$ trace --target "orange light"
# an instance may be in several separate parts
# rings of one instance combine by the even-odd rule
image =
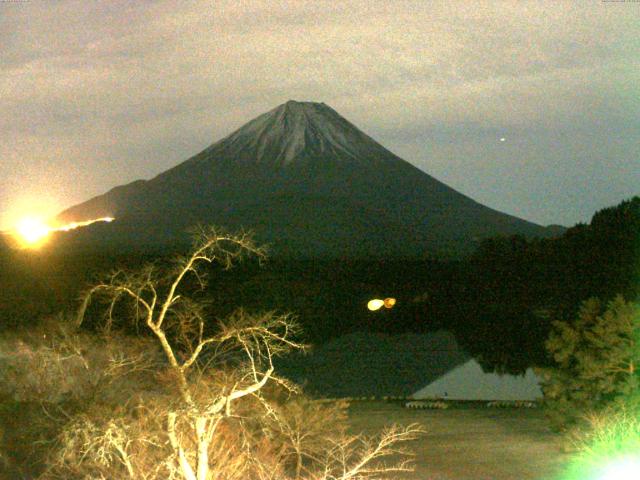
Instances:
[[[391,297],[390,298],[386,298],[384,301],[384,307],[388,309],[392,308],[394,307],[396,303],[396,299]]]
[[[14,229],[13,234],[22,248],[28,248],[33,249],[42,246],[53,232],[57,232],[61,231],[65,232],[89,225],[98,222],[111,222],[115,219],[112,217],[105,217],[79,222],[74,222],[53,228],[40,218],[34,217],[25,217],[19,221]]]

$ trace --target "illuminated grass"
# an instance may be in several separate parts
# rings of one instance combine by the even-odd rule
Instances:
[[[563,480],[628,480],[640,478],[640,418],[628,410],[623,409],[614,413],[593,415],[588,418],[590,432],[575,442],[579,452],[571,462]]]

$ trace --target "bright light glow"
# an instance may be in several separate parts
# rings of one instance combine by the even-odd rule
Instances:
[[[68,224],[58,227],[53,230],[57,231],[69,231],[81,227],[87,226],[94,223],[99,222],[111,222],[115,219],[112,217],[104,217],[96,219],[80,222],[72,222]]]
[[[20,220],[17,225],[15,230],[23,245],[29,247],[34,247],[39,245],[44,242],[49,235],[51,230],[49,226],[41,219],[34,217],[27,217]]]
[[[640,478],[640,458],[624,458],[614,462],[607,466],[596,480],[636,480]]]
[[[383,299],[385,300],[379,299],[374,299],[370,300],[367,304],[367,308],[371,311],[376,311],[383,307],[387,309],[391,309],[396,303],[396,299],[391,297]]]
[[[372,299],[367,303],[367,307],[370,311],[374,311],[379,310],[383,305],[384,307],[384,300],[378,299]]]
[[[56,227],[52,227],[40,218],[34,217],[25,217],[18,222],[13,232],[20,245],[24,248],[37,248],[44,244],[50,235],[54,232],[62,231],[66,232],[78,228],[86,226],[98,222],[111,222],[115,219],[112,217],[105,217],[79,222],[74,222]]]

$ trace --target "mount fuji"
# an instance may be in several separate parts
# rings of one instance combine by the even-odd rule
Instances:
[[[71,234],[65,241],[78,246],[96,245],[138,249],[155,248],[186,241],[188,227],[196,223],[213,224],[232,230],[243,228],[254,231],[259,242],[270,244],[272,254],[302,258],[329,257],[337,258],[392,257],[418,258],[428,255],[460,255],[471,251],[481,239],[498,235],[550,236],[557,232],[484,206],[451,188],[392,153],[323,103],[289,101],[258,117],[189,159],[149,180],[140,180],[118,187],[60,213],[57,220],[66,223],[109,216],[117,219],[109,224],[91,226]]]

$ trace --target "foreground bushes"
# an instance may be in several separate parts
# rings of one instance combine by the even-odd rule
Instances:
[[[0,369],[3,373],[0,421],[3,431],[0,471],[8,478],[73,479],[96,478],[112,479],[129,478],[162,479],[185,478],[178,468],[167,429],[168,415],[175,411],[175,434],[192,460],[197,444],[190,437],[190,422],[198,412],[184,406],[176,394],[175,381],[157,346],[148,340],[114,333],[107,335],[76,331],[66,319],[58,319],[37,332],[2,338],[7,350],[16,345],[22,350],[15,356],[2,355]],[[399,452],[397,442],[414,438],[418,432],[415,427],[389,429],[373,439],[349,434],[346,429],[346,402],[325,403],[312,401],[275,383],[265,387],[259,396],[248,395],[220,420],[208,446],[210,473],[221,479],[306,478],[341,478],[345,469],[366,479],[369,467],[382,457]],[[190,386],[194,398],[203,404],[235,375],[232,371],[222,369],[209,372],[200,371]],[[57,377],[70,364],[84,366],[71,371],[63,382]],[[389,472],[408,469],[408,463],[396,464]],[[39,384],[37,379],[48,379],[45,383]],[[75,351],[73,345],[85,345]]]
[[[640,409],[635,405],[617,405],[597,413],[593,413],[585,417],[579,428],[574,428],[569,437],[570,445],[576,452],[569,464],[563,480],[574,480],[616,478],[632,478],[637,476],[640,465]]]
[[[569,431],[578,424],[585,415],[597,414],[616,403],[625,403],[640,389],[640,307],[618,296],[606,305],[593,297],[582,304],[577,319],[573,322],[554,322],[554,327],[546,346],[556,366],[541,371],[544,378],[543,390],[547,415],[553,426],[558,430]]]
[[[577,480],[619,478],[635,478],[640,467],[640,372],[640,307],[618,296],[606,305],[594,298],[583,302],[575,322],[556,322],[546,345],[556,364],[554,368],[543,370],[545,381],[543,388],[547,416],[556,429],[565,433],[566,447],[574,453],[563,480]]]
[[[277,356],[302,346],[297,339],[298,327],[290,316],[272,313],[250,314],[241,309],[212,325],[206,303],[190,295],[184,284],[189,277],[195,286],[204,286],[204,266],[217,262],[227,269],[244,254],[264,255],[247,235],[233,236],[203,228],[197,236],[192,253],[165,269],[152,264],[135,271],[118,270],[87,290],[76,323],[57,321],[46,331],[4,341],[19,346],[17,354],[0,355],[6,374],[0,378],[0,389],[8,402],[18,406],[30,401],[40,405],[48,423],[48,435],[27,439],[33,447],[29,452],[19,448],[27,443],[19,432],[3,450],[15,478],[68,479],[177,479],[194,480],[223,479],[291,479],[338,480],[375,478],[410,470],[405,453],[397,444],[416,438],[420,431],[416,426],[388,428],[373,440],[349,434],[344,427],[345,404],[321,405],[303,398],[295,385],[276,375],[272,360]],[[78,329],[95,300],[105,316],[99,333],[89,334]],[[128,325],[145,334],[134,337],[116,333]],[[393,454],[397,463],[379,462]]]

